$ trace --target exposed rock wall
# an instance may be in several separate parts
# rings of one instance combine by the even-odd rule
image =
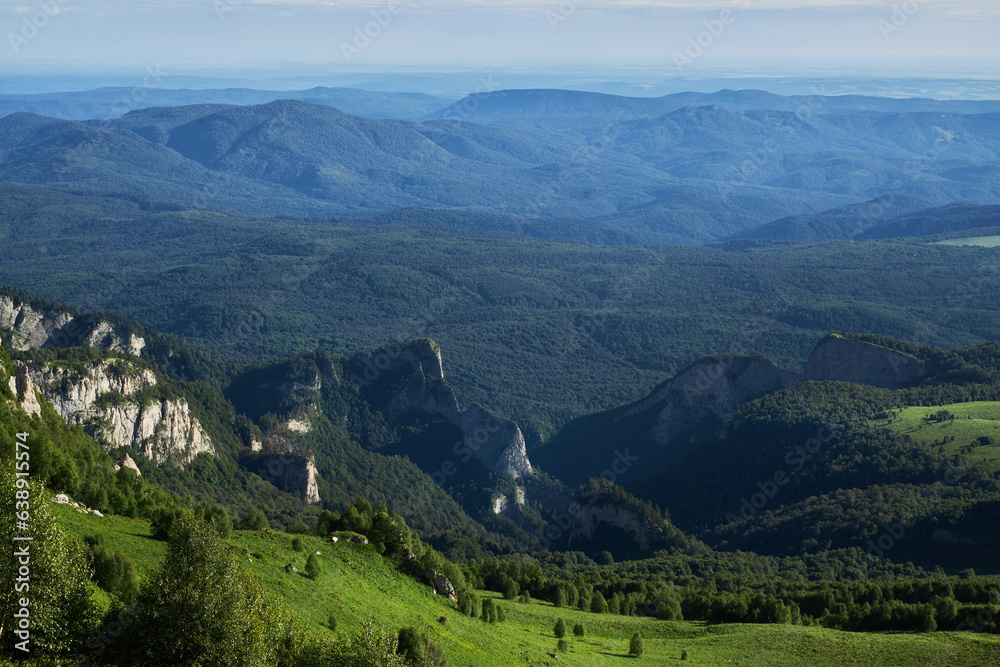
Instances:
[[[897,388],[913,383],[927,374],[927,369],[916,359],[908,355],[872,344],[831,335],[826,337],[817,345],[803,369],[801,381],[841,381],[887,388]]]
[[[122,327],[117,328],[91,314],[75,317],[69,313],[50,310],[36,310],[27,304],[17,302],[8,296],[0,295],[0,331],[13,349],[20,351],[46,347],[64,347],[72,345],[109,349],[114,351],[138,355],[145,346],[145,340]]]
[[[355,378],[362,383],[373,383],[386,376],[402,373],[408,376],[402,390],[393,396],[388,407],[390,415],[400,415],[413,410],[444,418],[459,429],[463,437],[464,445],[474,458],[482,462],[490,471],[508,473],[516,477],[530,475],[532,471],[523,435],[516,423],[494,415],[478,404],[473,404],[464,411],[460,409],[454,392],[444,381],[440,350],[434,342],[425,339],[382,350],[371,357],[358,356],[351,362],[357,371]]]
[[[109,448],[127,447],[144,454],[157,463],[168,461],[184,465],[201,453],[214,454],[215,447],[184,399],[129,400],[157,383],[152,370],[135,367],[126,360],[109,360],[89,363],[83,373],[39,362],[22,363],[17,366],[42,392],[66,422],[79,424]],[[116,400],[102,403],[98,400],[107,394],[116,395]]]
[[[583,540],[590,542],[595,539],[597,530],[603,526],[613,526],[625,531],[642,550],[652,549],[662,539],[662,530],[644,517],[623,507],[612,504],[575,504],[570,506],[569,513],[573,520],[569,536],[568,547]]]
[[[320,499],[315,459],[312,454],[285,453],[281,454],[264,454],[255,459],[250,469],[256,474],[280,488],[287,489],[295,489],[300,492],[304,501],[311,504],[319,503]]]

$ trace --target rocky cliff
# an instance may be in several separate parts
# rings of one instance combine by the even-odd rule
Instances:
[[[304,452],[300,453],[289,452],[287,453],[266,453],[254,458],[249,468],[254,473],[278,487],[287,490],[294,490],[300,494],[304,502],[312,504],[318,503],[320,499],[315,458],[311,453]]]
[[[718,355],[701,359],[660,385],[644,399],[625,406],[572,421],[547,443],[531,454],[541,467],[567,481],[580,483],[592,477],[601,477],[616,482],[634,478],[680,459],[699,443],[724,436],[724,429],[739,409],[756,398],[809,381],[842,381],[888,388],[903,387],[918,381],[927,374],[927,369],[914,357],[873,344],[833,334],[824,338],[815,348],[801,373],[782,369],[766,358],[753,356]]]
[[[138,355],[145,346],[145,340],[122,327],[115,327],[91,313],[75,315],[67,311],[34,308],[9,296],[0,294],[0,334],[5,344],[18,351],[40,348],[78,346],[109,349],[114,351]]]
[[[352,361],[353,379],[365,386],[380,383],[394,387],[386,407],[390,416],[399,416],[416,410],[427,415],[443,417],[461,432],[466,450],[492,472],[508,473],[516,478],[531,475],[532,467],[527,455],[524,437],[517,424],[493,414],[478,404],[473,404],[465,410],[461,410],[454,392],[445,382],[440,348],[432,341],[423,339],[386,347],[372,356],[358,355]]]
[[[159,398],[149,392],[157,383],[154,372],[125,359],[110,359],[88,363],[82,368],[73,369],[41,362],[18,362],[16,366],[44,395],[67,422],[80,424],[108,449],[127,447],[144,454],[156,463],[170,461],[183,466],[201,453],[215,454],[213,444],[184,398]]]
[[[912,384],[927,375],[927,369],[916,359],[900,352],[869,343],[845,338],[835,334],[826,337],[817,345],[807,362],[801,374],[801,381],[841,381],[887,388],[896,388]]]

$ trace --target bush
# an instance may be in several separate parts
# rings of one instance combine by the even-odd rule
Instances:
[[[644,652],[644,648],[642,639],[640,634],[637,630],[630,641],[629,655],[633,657],[638,658],[642,656]]]
[[[554,628],[554,633],[557,638],[564,638],[566,635],[566,626],[564,621],[562,618],[558,618]]]
[[[314,553],[308,557],[305,570],[307,576],[315,580],[322,574],[322,564],[318,556]]]
[[[566,639],[560,639],[557,644],[557,653],[566,653],[569,649],[569,645]]]
[[[397,653],[402,656],[411,667],[443,667],[448,663],[443,647],[428,638],[427,633],[414,627],[401,628],[398,634],[397,647]]]
[[[331,612],[328,617],[328,626],[331,631],[336,633],[338,623],[336,616]]]
[[[292,542],[292,546],[293,550],[300,553],[304,551],[304,545],[303,541],[301,537],[295,537]]]
[[[575,636],[580,638],[584,637],[586,633],[585,626],[581,623],[576,623],[573,628],[573,632]]]

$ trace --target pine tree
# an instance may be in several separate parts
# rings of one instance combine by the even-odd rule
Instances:
[[[564,638],[566,635],[566,626],[564,621],[562,618],[558,618],[554,628],[554,633],[557,638]]]

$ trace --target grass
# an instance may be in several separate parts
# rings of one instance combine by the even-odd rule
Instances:
[[[900,666],[915,665],[996,666],[1000,652],[1000,637],[967,633],[900,634],[848,633],[813,627],[739,624],[713,625],[697,622],[667,622],[646,618],[592,614],[536,601],[526,605],[503,600],[496,594],[484,591],[483,596],[495,598],[508,615],[505,622],[492,625],[459,614],[453,604],[405,574],[367,545],[326,542],[316,537],[302,536],[305,549],[298,553],[291,547],[294,536],[281,533],[236,531],[229,542],[245,568],[254,573],[316,632],[332,632],[327,625],[331,613],[337,620],[337,632],[352,632],[370,615],[392,631],[409,624],[421,627],[446,648],[450,667],[506,667],[517,664],[590,666],[627,665],[714,665],[840,667],[844,665]],[[150,573],[166,551],[166,544],[150,539],[149,523],[113,517],[99,518],[61,506],[52,506],[65,529],[79,535],[103,533],[107,546],[127,552],[142,573]],[[578,621],[587,627],[584,639],[568,635],[569,651],[556,657],[555,622],[561,616],[570,630]],[[298,574],[284,572],[288,563],[303,571],[309,554],[319,551],[324,571],[315,581]],[[636,629],[642,633],[646,653],[640,660],[627,657],[629,640]],[[680,661],[681,651],[688,651],[688,661]]]
[[[937,245],[962,246],[974,246],[992,248],[1000,246],[1000,236],[983,236],[979,237],[971,237],[950,239],[936,242]]]
[[[962,455],[971,464],[983,466],[991,472],[1000,471],[1000,402],[979,401],[930,407],[922,406],[901,408],[889,419],[876,420],[872,423],[878,426],[886,426],[909,436],[918,442],[948,455]],[[927,418],[944,409],[954,415],[955,420],[936,421]],[[969,447],[981,436],[992,437],[995,445]]]

